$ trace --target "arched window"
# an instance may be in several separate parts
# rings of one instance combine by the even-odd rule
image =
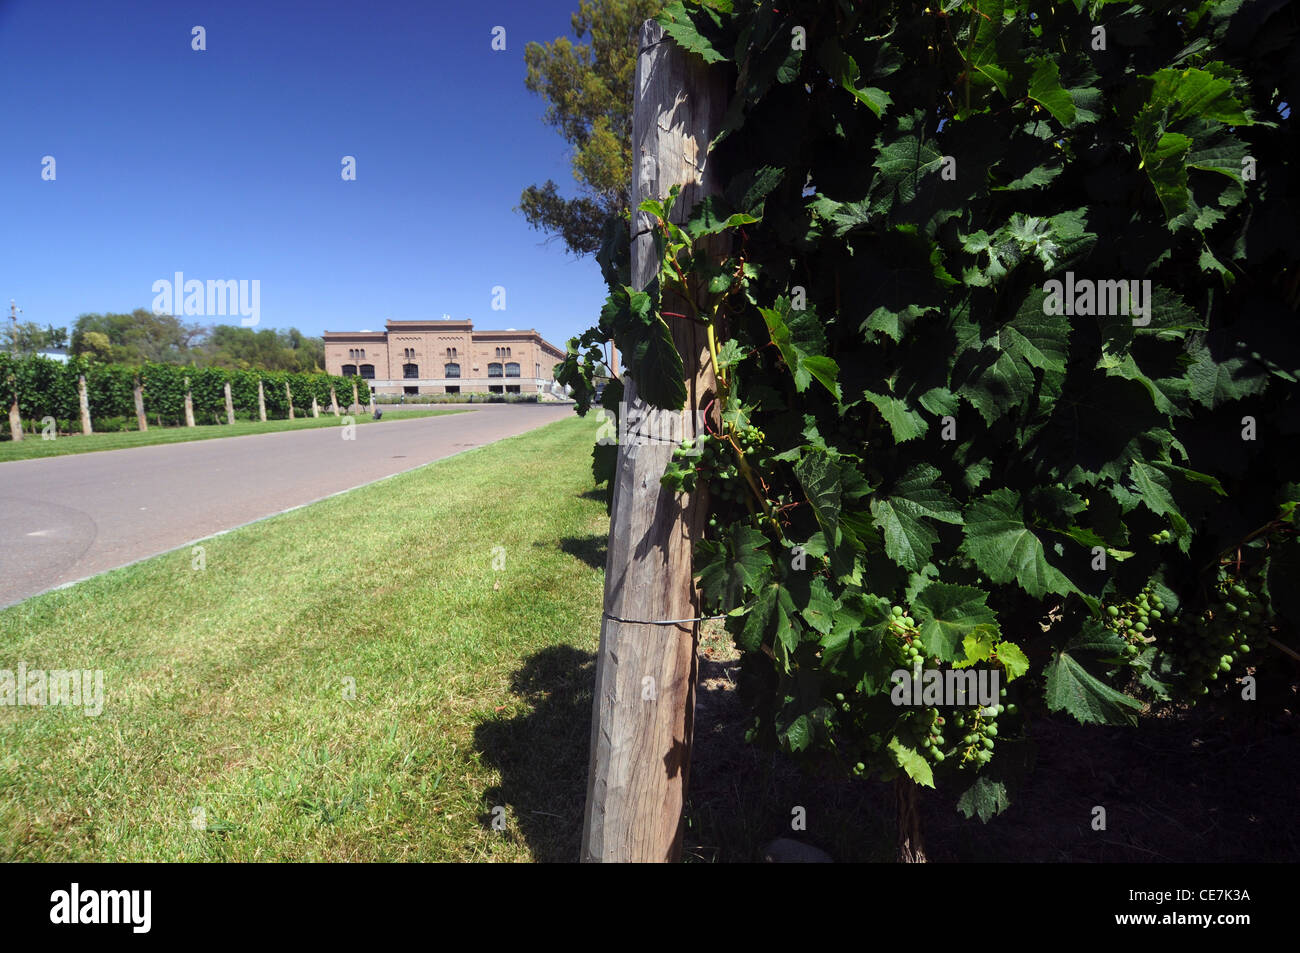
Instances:
[[[498,377],[503,377],[503,368],[501,363],[494,363],[488,363],[488,374],[489,378]]]
[[[345,364],[342,368],[342,376],[348,377],[357,375],[357,368],[355,364]]]
[[[518,378],[520,376],[520,364],[515,362],[505,363],[505,376]]]
[[[460,378],[460,367],[458,363],[449,363],[445,365],[444,372],[444,378]]]
[[[506,351],[505,356],[510,358],[511,354],[511,350],[508,346],[505,350]]]
[[[404,379],[418,379],[419,375],[419,369],[417,364],[413,363],[407,363],[403,365],[403,373]]]
[[[375,379],[375,375],[374,366],[371,364],[362,364],[359,369],[361,378],[367,380],[371,380]]]

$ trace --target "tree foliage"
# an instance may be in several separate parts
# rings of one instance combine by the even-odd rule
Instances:
[[[582,0],[579,11],[571,16],[571,26],[578,43],[565,36],[545,44],[529,43],[525,51],[527,89],[547,99],[546,119],[572,147],[572,172],[582,194],[569,200],[560,195],[556,182],[530,186],[522,194],[519,208],[531,226],[560,237],[569,251],[579,255],[593,254],[600,248],[603,222],[610,216],[627,215],[630,207],[632,93],[636,59],[636,35],[644,21],[655,16],[664,6],[663,0]]]
[[[231,369],[285,370],[303,372],[322,371],[324,364],[323,339],[304,335],[295,328],[285,330],[227,325],[188,324],[169,314],[157,314],[145,309],[137,309],[129,314],[82,314],[74,323],[71,339],[71,353],[105,361],[131,364],[154,362],[220,367]]]
[[[721,611],[744,656],[742,692],[756,714],[755,736],[863,775],[962,784],[961,810],[986,820],[1009,804],[1009,787],[1027,761],[1034,714],[1061,710],[1082,721],[1129,725],[1145,701],[1222,694],[1248,663],[1267,675],[1270,644],[1296,637],[1296,539],[1300,270],[1297,184],[1289,165],[1300,149],[1289,106],[1300,92],[1300,35],[1286,4],[997,1],[869,4],[807,0],[771,5],[737,0],[733,5],[669,4],[660,19],[677,44],[730,76],[735,92],[711,151],[726,190],[682,216],[666,201],[646,201],[663,267],[648,289],[629,288],[625,242],[612,230],[601,258],[611,293],[598,325],[573,342],[561,375],[586,413],[601,342],[612,339],[626,356],[641,399],[660,407],[682,406],[681,363],[665,350],[666,321],[699,320],[708,325],[722,430],[681,451],[664,482],[686,493],[707,485],[712,512],[695,560],[706,611]],[[991,704],[897,703],[893,673],[910,669],[996,674],[1008,694]],[[658,300],[668,286],[705,305],[687,316],[664,315]],[[721,262],[696,251],[703,236],[731,237]],[[611,385],[601,402],[615,408],[621,389]]]

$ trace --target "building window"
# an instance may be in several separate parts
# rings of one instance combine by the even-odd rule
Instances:
[[[501,363],[488,363],[488,374],[489,378],[498,377],[503,377],[503,367]]]
[[[357,375],[357,368],[355,364],[345,364],[342,368],[342,376],[349,377]]]
[[[367,380],[371,380],[375,379],[375,375],[374,366],[371,364],[362,364],[359,369],[361,378]]]
[[[445,386],[445,393],[450,394],[460,394],[460,387],[457,385]]]
[[[405,386],[403,390],[405,395],[418,395],[419,391],[418,386]]]
[[[444,378],[460,378],[460,366],[456,363],[448,363],[444,369]]]
[[[403,375],[404,379],[418,379],[419,375],[419,369],[417,364],[411,363],[403,364]]]
[[[521,392],[520,385],[506,385],[505,388],[505,392],[509,394],[518,394]]]
[[[521,376],[519,363],[512,362],[505,365],[505,376],[517,378]]]
[[[413,361],[416,357],[416,353],[414,348],[404,348],[404,358],[409,361]]]
[[[502,385],[489,385],[488,388],[489,393],[499,394],[503,393],[503,389]]]
[[[506,352],[505,356],[510,358],[511,354],[511,350],[508,346],[505,350]]]
[[[541,366],[538,362],[535,366],[535,378],[541,379]]]

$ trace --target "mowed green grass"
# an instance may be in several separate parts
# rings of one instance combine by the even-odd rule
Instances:
[[[326,412],[319,418],[306,417],[293,420],[243,421],[220,425],[202,425],[194,427],[152,427],[145,431],[63,435],[49,440],[26,433],[22,441],[0,441],[0,462],[163,444],[293,430],[302,430],[341,425],[341,420]],[[462,408],[402,413],[402,419],[414,416],[433,416],[465,412]],[[384,423],[383,419],[376,421],[368,412],[353,416],[355,424]]]
[[[607,517],[591,482],[592,423],[574,417],[206,541],[203,570],[187,548],[32,599],[0,612],[0,669],[104,669],[104,709],[96,718],[71,707],[0,707],[0,860],[66,861],[227,860],[563,860],[576,858],[589,732],[591,661],[598,639]]]

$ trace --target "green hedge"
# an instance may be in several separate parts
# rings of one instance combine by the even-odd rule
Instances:
[[[41,356],[18,358],[0,352],[0,395],[6,412],[16,398],[23,421],[36,421],[49,415],[60,421],[79,421],[78,375],[85,374],[92,421],[135,417],[133,389],[137,377],[142,383],[145,411],[151,421],[171,425],[184,424],[185,381],[188,377],[196,423],[225,418],[224,384],[230,383],[236,415],[258,415],[258,380],[262,380],[268,418],[287,418],[286,381],[293,396],[296,417],[308,412],[314,395],[323,409],[328,409],[330,385],[334,385],[341,410],[352,401],[352,379],[324,374],[239,370],[151,363],[136,366],[87,362],[83,357],[63,363]],[[371,393],[367,382],[357,378],[359,402],[367,403]]]

